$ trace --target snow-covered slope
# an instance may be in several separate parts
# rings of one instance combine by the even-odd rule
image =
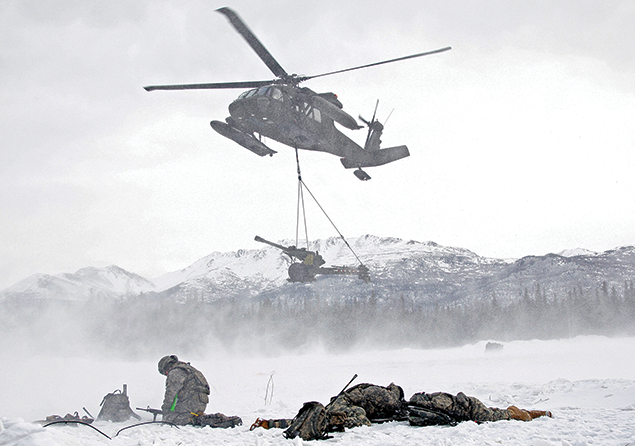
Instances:
[[[181,270],[169,273],[153,280],[157,292],[164,291],[179,285],[202,289],[206,287],[216,287],[220,289],[243,288],[242,282],[246,281],[259,282],[264,285],[255,289],[266,289],[267,285],[279,285],[285,281],[289,264],[288,258],[275,248],[267,247],[259,250],[239,250],[235,252],[214,252]]]
[[[587,292],[594,292],[606,284],[608,288],[615,286],[621,289],[624,283],[635,280],[635,246],[619,248],[600,253],[579,254],[567,257],[554,254],[549,254],[542,256],[529,256],[518,260],[498,270],[494,274],[479,281],[473,292],[480,296],[496,296],[506,300],[522,297],[526,292],[533,296],[539,287],[545,298],[549,299],[555,296],[563,297],[572,290],[577,289]]]
[[[590,256],[598,254],[597,253],[586,249],[580,248],[573,248],[575,249],[570,249],[564,250],[558,253],[557,254],[563,257],[587,256]]]
[[[451,276],[466,278],[484,273],[493,267],[505,265],[506,261],[484,258],[464,249],[441,246],[433,242],[406,241],[398,238],[385,238],[366,235],[349,240],[350,249],[341,238],[334,237],[314,242],[308,245],[308,250],[317,251],[323,257],[327,265],[358,265],[357,255],[361,261],[370,268],[373,283],[370,287],[382,292],[403,287],[409,292],[424,290],[440,299],[449,288],[441,283]],[[212,300],[224,297],[249,297],[264,293],[268,298],[278,293],[294,295],[323,291],[334,283],[347,295],[367,292],[369,287],[354,277],[319,277],[312,290],[297,284],[288,284],[286,280],[290,259],[278,249],[266,245],[260,250],[242,250],[232,253],[213,253],[183,270],[167,274],[154,280],[157,291],[181,301],[191,298]],[[277,242],[285,247],[294,244],[290,239]]]
[[[152,282],[140,276],[113,265],[103,268],[85,267],[72,274],[66,273],[56,275],[36,274],[21,281],[0,293],[0,298],[14,296],[41,299],[82,300],[93,297],[112,298],[136,295],[142,292],[152,291],[155,287]]]

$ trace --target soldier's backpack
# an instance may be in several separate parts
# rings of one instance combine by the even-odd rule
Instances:
[[[210,387],[206,379],[202,373],[197,369],[190,365],[190,363],[186,363],[180,361],[174,364],[173,368],[180,368],[184,370],[190,377],[189,379],[195,379],[197,385],[194,388],[194,390],[200,393],[208,395],[210,394]]]
[[[378,423],[396,420],[403,421],[408,418],[407,402],[404,399],[404,393],[402,388],[392,383],[386,387],[365,383],[354,386],[347,390],[344,394],[348,403],[352,405],[362,407],[366,413],[366,417],[373,423]]]
[[[99,420],[118,422],[126,421],[133,417],[140,421],[141,417],[132,411],[127,393],[127,385],[123,384],[123,392],[118,389],[113,392],[106,395],[100,404],[101,408],[97,418]]]
[[[283,432],[283,436],[288,439],[292,439],[298,436],[303,440],[307,441],[314,440],[331,438],[326,434],[327,422],[327,416],[325,407],[321,403],[313,401],[314,402],[306,402],[292,421],[288,429]]]

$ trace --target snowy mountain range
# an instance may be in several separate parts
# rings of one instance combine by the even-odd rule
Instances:
[[[0,292],[0,300],[8,298],[26,298],[83,301],[91,298],[124,299],[146,293],[181,301],[193,299],[211,301],[226,298],[284,299],[291,300],[301,297],[316,296],[326,299],[352,299],[373,295],[386,301],[405,298],[419,304],[446,303],[468,299],[496,299],[501,302],[512,300],[539,289],[548,297],[561,296],[573,289],[593,290],[604,284],[619,287],[635,278],[635,247],[624,247],[600,253],[578,249],[540,256],[530,256],[515,260],[485,258],[466,249],[441,246],[433,242],[420,242],[366,235],[348,240],[350,245],[360,259],[370,270],[372,282],[367,284],[353,276],[318,276],[316,281],[308,284],[290,283],[286,280],[290,259],[276,248],[268,246],[259,249],[230,252],[214,252],[185,268],[151,280],[114,266],[102,268],[87,267],[76,272],[53,275],[36,274]],[[311,243],[309,249],[320,253],[328,265],[358,265],[355,256],[341,238],[329,238]],[[280,241],[285,247],[294,243],[288,241]]]

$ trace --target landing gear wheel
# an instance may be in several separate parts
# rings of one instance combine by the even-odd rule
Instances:
[[[314,267],[307,265],[303,263],[292,263],[288,269],[289,279],[287,279],[291,282],[310,282],[315,281],[315,276]]]
[[[371,179],[371,177],[364,171],[360,168],[358,168],[358,169],[354,171],[354,175],[359,179],[363,181],[367,181]]]

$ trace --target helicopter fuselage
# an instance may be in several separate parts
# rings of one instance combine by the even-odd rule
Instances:
[[[345,116],[354,122],[354,119],[341,110],[341,104],[333,93],[318,94],[306,88],[300,88],[282,85],[272,85],[244,91],[229,107],[230,117],[225,120],[229,125],[244,133],[258,136],[259,140],[266,137],[291,147],[306,150],[327,152],[342,158],[350,158],[363,149],[337,129],[331,116],[335,114],[338,119]],[[313,105],[315,96],[321,98],[320,108]]]

